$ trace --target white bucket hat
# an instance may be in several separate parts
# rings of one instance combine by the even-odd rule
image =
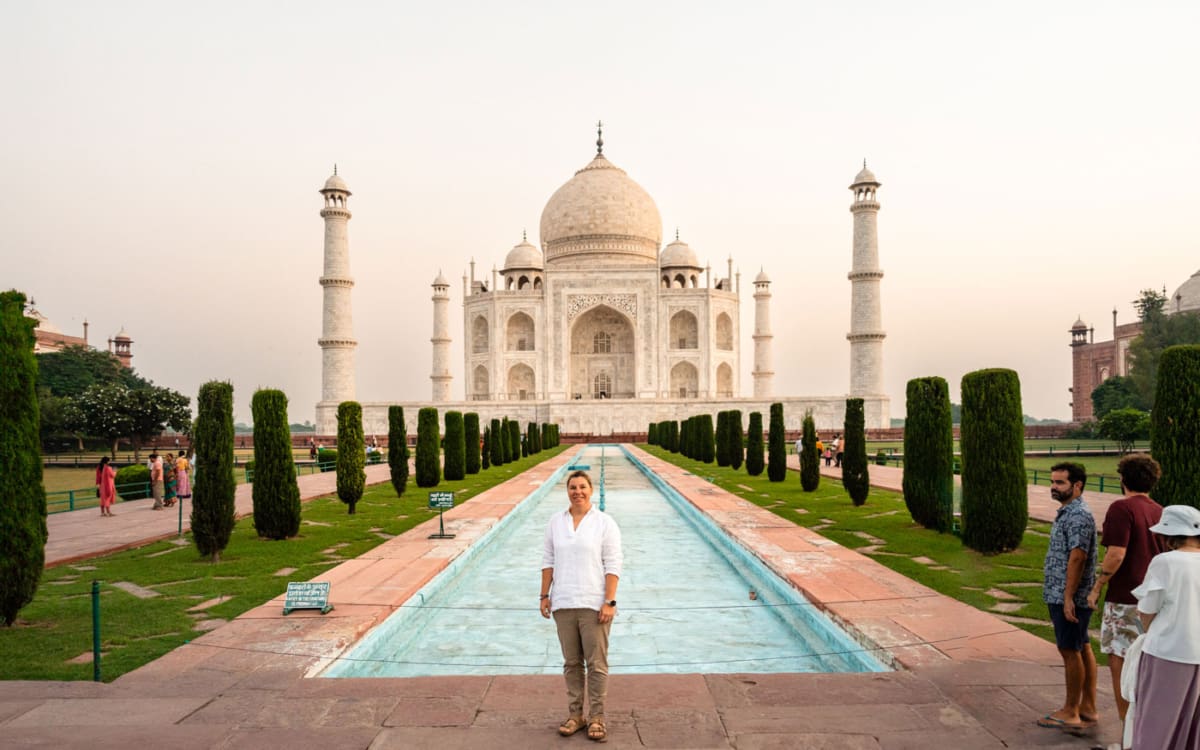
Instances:
[[[1169,536],[1200,536],[1200,509],[1186,505],[1172,505],[1164,508],[1160,522],[1149,529],[1153,533]]]

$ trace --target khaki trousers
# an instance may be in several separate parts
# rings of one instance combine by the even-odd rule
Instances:
[[[567,687],[570,716],[581,716],[586,682],[591,718],[603,718],[608,670],[607,652],[611,623],[600,625],[596,609],[558,609],[553,614],[564,659],[563,670]]]

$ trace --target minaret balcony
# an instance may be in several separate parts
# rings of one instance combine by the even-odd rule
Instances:
[[[883,278],[884,272],[880,269],[876,269],[874,270],[868,270],[852,271],[847,274],[847,278],[852,281],[863,280],[879,280]]]

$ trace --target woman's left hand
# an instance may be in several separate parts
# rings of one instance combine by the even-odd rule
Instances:
[[[598,620],[600,624],[606,624],[612,622],[615,616],[616,608],[617,607],[611,606],[607,604],[603,604],[598,616]]]

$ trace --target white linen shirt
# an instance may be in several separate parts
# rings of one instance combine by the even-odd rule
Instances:
[[[599,611],[605,600],[605,575],[620,576],[623,561],[620,530],[612,517],[593,506],[575,528],[569,508],[550,517],[545,533],[542,569],[552,568],[551,610],[583,608]]]
[[[1200,553],[1169,551],[1153,556],[1142,583],[1131,592],[1138,600],[1138,612],[1157,614],[1147,633],[1142,651],[1155,657],[1185,664],[1200,664],[1200,638],[1196,637],[1200,629]]]

